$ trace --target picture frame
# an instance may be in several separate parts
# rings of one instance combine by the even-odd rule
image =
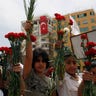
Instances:
[[[72,49],[77,58],[77,59],[81,59],[85,58],[85,55],[83,50],[81,46],[81,40],[82,42],[81,37],[82,34],[87,34],[88,39],[87,40],[91,42],[96,42],[96,30],[91,30],[93,31],[89,31],[85,33],[82,33],[78,35],[71,36],[70,39],[72,47]],[[95,48],[96,48],[96,47],[95,46]]]

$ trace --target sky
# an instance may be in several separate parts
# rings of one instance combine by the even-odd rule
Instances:
[[[9,32],[21,32],[21,21],[27,20],[26,19],[26,17],[24,7],[23,0],[0,0],[0,46],[8,46],[9,48],[10,44],[9,41],[3,36]],[[54,13],[66,14],[70,14],[71,13],[85,10],[90,9],[94,9],[96,12],[96,0],[36,0],[35,8],[34,13],[34,17],[37,16],[46,15],[50,15],[48,16],[54,17]],[[27,3],[30,0],[26,0]]]

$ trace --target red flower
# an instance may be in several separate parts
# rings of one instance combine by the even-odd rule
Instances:
[[[58,35],[62,35],[63,37],[64,32],[61,30],[57,32]]]
[[[89,66],[91,63],[92,62],[86,61],[84,62],[85,66]]]
[[[69,21],[69,25],[73,25],[73,22],[70,18]]]
[[[65,17],[60,14],[56,13],[55,12],[55,16],[56,20],[65,20]]]
[[[50,77],[52,73],[52,71],[53,73],[55,69],[52,67],[50,67],[45,74],[46,76]]]
[[[60,48],[60,43],[56,43],[55,46],[56,49]]]
[[[4,38],[8,38],[8,39],[13,41],[14,40],[20,38],[21,39],[22,37],[22,40],[26,38],[26,36],[23,32],[21,33],[10,32],[4,36],[6,37]]]
[[[23,38],[26,39],[26,36],[24,32],[21,32],[17,34],[19,35],[22,40]]]
[[[11,32],[7,34],[6,33],[5,38],[11,39],[9,38],[14,37],[14,32]]]
[[[91,47],[95,47],[96,45],[96,43],[92,42],[87,42],[86,47],[89,47],[87,48]]]
[[[32,42],[35,42],[36,41],[36,37],[32,35],[31,34],[30,38]]]
[[[61,48],[64,42],[62,41],[57,41],[55,44],[55,48],[57,49]]]
[[[95,56],[96,54],[96,49],[92,48],[89,49],[89,50],[85,52],[85,55],[88,56]]]
[[[82,34],[81,37],[81,39],[87,39],[87,34]]]
[[[0,47],[0,51],[5,52],[3,53],[11,55],[12,54],[12,50],[8,47]]]

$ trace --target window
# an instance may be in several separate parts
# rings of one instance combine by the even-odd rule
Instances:
[[[94,18],[92,18],[91,21],[93,24],[95,22]]]
[[[79,18],[82,18],[87,16],[87,13],[83,13],[76,16]]]
[[[80,28],[81,33],[82,32],[84,32],[88,31],[88,27],[84,27],[86,28]]]
[[[88,15],[85,13],[82,15],[85,17]]]
[[[37,21],[33,21],[35,22],[33,23],[37,25]]]
[[[75,18],[73,19],[76,19],[76,16],[75,15],[71,17]]]
[[[43,44],[42,47],[50,48],[49,47],[49,45],[47,44]]]
[[[42,41],[46,41],[46,39],[42,38]]]
[[[36,30],[36,33],[35,31],[33,35],[38,36],[39,36],[39,34]]]
[[[81,23],[86,24],[88,24],[88,22],[89,21],[85,20]]]
[[[48,20],[48,23],[51,24],[51,20]]]
[[[95,15],[93,11],[92,12],[91,10],[90,15]]]
[[[80,25],[80,21],[78,21],[78,25]]]
[[[96,26],[92,26],[92,30],[96,29]]]

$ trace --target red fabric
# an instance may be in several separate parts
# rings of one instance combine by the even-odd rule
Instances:
[[[47,21],[47,17],[45,16],[41,16],[40,19],[40,26],[41,34],[44,35],[48,33],[48,28]]]

